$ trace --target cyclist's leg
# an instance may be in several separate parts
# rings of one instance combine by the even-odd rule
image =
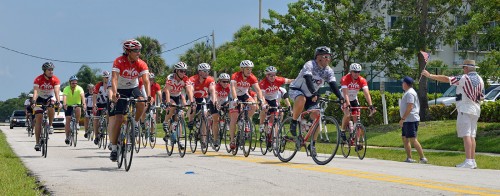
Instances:
[[[71,116],[74,111],[74,108],[68,106],[65,111],[65,117],[66,121],[65,126],[65,137],[66,135],[65,139],[68,140],[70,133]]]
[[[294,100],[293,110],[292,121],[290,127],[290,131],[294,136],[298,135],[296,133],[297,120],[299,116],[302,112],[306,103],[306,98],[304,94],[301,91],[297,90],[290,90],[290,98]]]
[[[78,128],[79,126],[79,120],[81,116],[82,112],[82,109],[84,109],[80,107],[76,107],[74,113],[75,111],[75,115],[77,126]]]
[[[35,116],[35,134],[36,144],[39,144],[40,137],[42,126],[43,114],[37,112]]]
[[[96,114],[93,119],[91,119],[93,122],[93,128],[94,134],[96,138],[99,137],[99,132],[100,134],[99,127],[99,119],[101,115],[102,111],[103,110],[97,110]],[[97,108],[103,108],[98,106],[97,106]]]
[[[266,108],[262,108],[261,112],[260,110],[259,119],[260,119],[259,122],[259,130],[262,132],[265,126],[264,124],[267,112],[268,112],[268,109]],[[268,101],[267,99],[266,102]],[[269,106],[269,101],[268,104]]]
[[[319,111],[315,111],[310,113],[311,114],[310,117],[313,122],[317,119],[315,118],[319,118],[320,114],[319,115]],[[320,129],[319,131],[320,126],[317,126],[317,128],[315,132],[313,142],[315,142],[316,141],[319,134],[320,134]]]
[[[229,113],[230,119],[230,138],[232,146],[235,144],[235,140],[234,140],[236,128],[237,121],[238,119],[239,111],[235,103],[229,103],[231,104]]]
[[[136,110],[135,117],[135,121],[138,122],[142,116],[145,110],[145,104],[144,102],[140,102],[135,104]],[[136,88],[132,90],[132,96],[133,96],[140,100],[144,100],[144,96],[140,90],[139,88]]]

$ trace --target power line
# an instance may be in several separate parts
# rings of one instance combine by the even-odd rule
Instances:
[[[102,64],[113,63],[113,61],[105,61],[101,62],[91,61],[87,62],[83,61],[77,61],[61,60],[43,57],[38,56],[15,50],[4,46],[0,45],[0,48],[13,52],[27,56],[39,59],[56,62],[70,63],[77,64]],[[190,44],[199,40],[203,38],[208,38],[208,35],[206,35],[189,42],[173,48],[165,51],[160,52],[162,53],[166,53]]]

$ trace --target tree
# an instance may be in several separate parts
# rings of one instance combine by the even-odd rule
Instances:
[[[204,42],[197,42],[199,43],[195,43],[195,44],[192,48],[188,49],[185,54],[181,55],[180,60],[181,61],[185,62],[188,66],[188,75],[193,75],[197,73],[197,65],[201,63],[207,63],[211,65],[212,65],[212,50],[210,46]]]
[[[418,74],[425,68],[426,63],[422,54],[420,51],[433,51],[441,41],[446,40],[447,34],[447,29],[454,29],[454,16],[460,12],[461,0],[409,0],[405,1],[389,0],[387,5],[388,13],[398,19],[392,23],[392,27],[389,35],[393,39],[394,43],[401,47],[404,58],[401,60],[404,64],[418,57]],[[423,77],[419,83],[418,93],[420,102],[420,116],[423,121],[428,120],[427,78]]]
[[[146,62],[148,66],[149,71],[155,74],[155,75],[162,76],[167,75],[164,73],[168,72],[168,68],[166,65],[165,60],[161,57],[162,49],[162,48],[158,40],[155,39],[147,36],[141,36],[136,38],[142,45],[141,53],[140,58]]]
[[[86,91],[88,84],[96,84],[99,80],[97,79],[99,79],[97,75],[100,74],[101,71],[98,69],[92,69],[87,65],[82,65],[79,70],[75,75],[77,76],[79,85]],[[64,87],[68,85],[68,81],[66,81],[61,84],[61,91],[62,91]]]

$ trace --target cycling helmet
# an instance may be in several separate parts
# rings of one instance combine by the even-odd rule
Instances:
[[[198,65],[198,71],[210,71],[211,67],[208,63],[202,63]]]
[[[154,79],[155,78],[155,74],[153,73],[149,73],[149,77],[150,79]]]
[[[249,60],[243,60],[242,62],[241,60],[240,66],[241,68],[248,67],[249,67],[253,68],[254,66],[253,62]]]
[[[103,71],[102,75],[104,75],[101,77],[108,78],[110,77],[110,73],[107,71]]]
[[[142,47],[141,43],[138,41],[134,39],[129,39],[131,40],[126,40],[123,44],[123,49],[126,50],[130,50],[139,49],[139,51]]]
[[[323,46],[319,46],[321,47],[317,47],[315,50],[314,58],[315,57],[318,55],[320,55],[327,54],[332,55],[331,49],[329,47]]]
[[[78,80],[77,76],[75,75],[74,75],[70,77],[69,80],[69,81]]]
[[[361,71],[362,69],[361,65],[357,63],[354,63],[350,65],[350,71]]]
[[[187,70],[187,64],[183,62],[179,62],[174,65],[174,70],[180,69],[185,70]]]
[[[89,84],[88,83],[87,88],[92,89],[95,87],[93,84]]]
[[[268,66],[265,70],[265,74],[272,73],[277,73],[277,69],[273,66]]]
[[[51,62],[47,62],[42,65],[42,70],[44,71],[48,69],[54,69],[55,67],[53,63]]]
[[[230,80],[230,78],[229,74],[225,73],[223,73],[219,75],[219,80]]]
[[[33,98],[33,94],[31,92],[28,96],[29,98]]]

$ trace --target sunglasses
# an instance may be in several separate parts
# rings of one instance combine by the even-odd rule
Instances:
[[[211,71],[207,70],[199,70],[206,73],[209,73]]]
[[[78,84],[76,83],[70,83],[73,84]]]
[[[327,59],[331,59],[331,56],[329,55],[324,55],[323,58]]]
[[[229,81],[221,81],[221,83],[229,83]]]
[[[176,70],[181,73],[186,73],[186,70]]]
[[[275,77],[277,75],[275,74],[267,74],[268,77]]]
[[[140,49],[135,49],[131,50],[128,50],[135,53],[140,53]]]
[[[360,73],[362,71],[351,71],[354,73]]]

